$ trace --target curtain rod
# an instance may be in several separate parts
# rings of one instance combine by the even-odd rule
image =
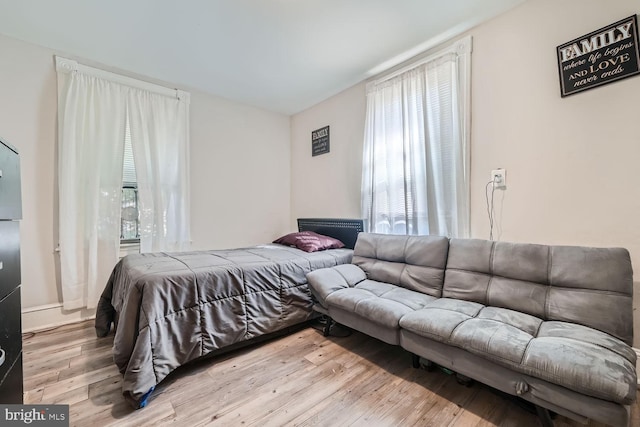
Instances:
[[[135,88],[151,92],[157,94],[182,100],[188,103],[191,95],[187,92],[162,86],[137,79],[78,63],[77,61],[55,55],[56,72],[69,73],[78,72]]]
[[[466,36],[454,42],[448,46],[432,53],[427,56],[414,61],[402,67],[395,71],[388,72],[388,74],[383,73],[366,84],[367,89],[373,86],[377,85],[400,75],[415,68],[437,59],[438,58],[451,53],[458,55],[472,52],[472,36]]]

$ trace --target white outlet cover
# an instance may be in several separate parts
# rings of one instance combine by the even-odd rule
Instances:
[[[492,170],[491,175],[491,181],[494,181],[494,185],[493,183],[495,189],[500,189],[505,190],[506,188],[506,170],[504,169],[495,169],[497,170]]]

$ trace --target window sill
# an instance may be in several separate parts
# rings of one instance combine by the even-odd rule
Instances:
[[[119,257],[122,258],[127,255],[140,253],[140,246],[139,242],[134,242],[136,243],[121,243],[120,246]]]

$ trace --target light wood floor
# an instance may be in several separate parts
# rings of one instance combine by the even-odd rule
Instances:
[[[537,418],[479,383],[467,388],[457,383],[455,378],[440,371],[430,372],[412,368],[410,356],[399,347],[390,346],[356,332],[346,338],[326,338],[314,328],[306,328],[294,334],[221,356],[200,361],[169,376],[156,390],[148,407],[137,411],[132,410],[121,395],[121,376],[112,361],[111,348],[114,336],[96,339],[92,322],[85,322],[24,336],[25,403],[38,404],[55,403],[70,404],[71,426],[142,426],[171,424],[175,426],[255,426],[312,425],[335,426],[349,425],[373,427],[384,426],[538,426]],[[554,422],[558,427],[581,425],[558,416]],[[633,425],[640,425],[638,404],[633,409]]]

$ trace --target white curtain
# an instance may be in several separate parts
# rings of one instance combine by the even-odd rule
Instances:
[[[463,44],[439,53],[405,71],[367,86],[367,106],[363,163],[362,202],[363,216],[368,219],[370,232],[397,234],[427,234],[460,237],[469,237],[469,155],[468,132],[468,59],[461,61],[461,57],[471,52]]]
[[[60,263],[64,309],[94,308],[113,267],[117,262],[119,245],[123,149],[125,126],[126,91],[121,85],[81,73],[58,73],[58,102],[59,154],[58,159]]]
[[[186,99],[171,98],[140,90],[130,90],[128,99],[131,136],[138,186],[140,221],[140,252],[179,251],[188,249],[190,243],[189,214],[188,119],[188,103]]]
[[[170,251],[187,249],[189,243],[188,120],[188,93],[171,90],[84,66],[56,56],[58,76],[58,136],[59,240],[63,305],[65,309],[94,308],[114,266],[119,257],[123,159],[126,120],[129,119],[138,183],[142,251]]]

